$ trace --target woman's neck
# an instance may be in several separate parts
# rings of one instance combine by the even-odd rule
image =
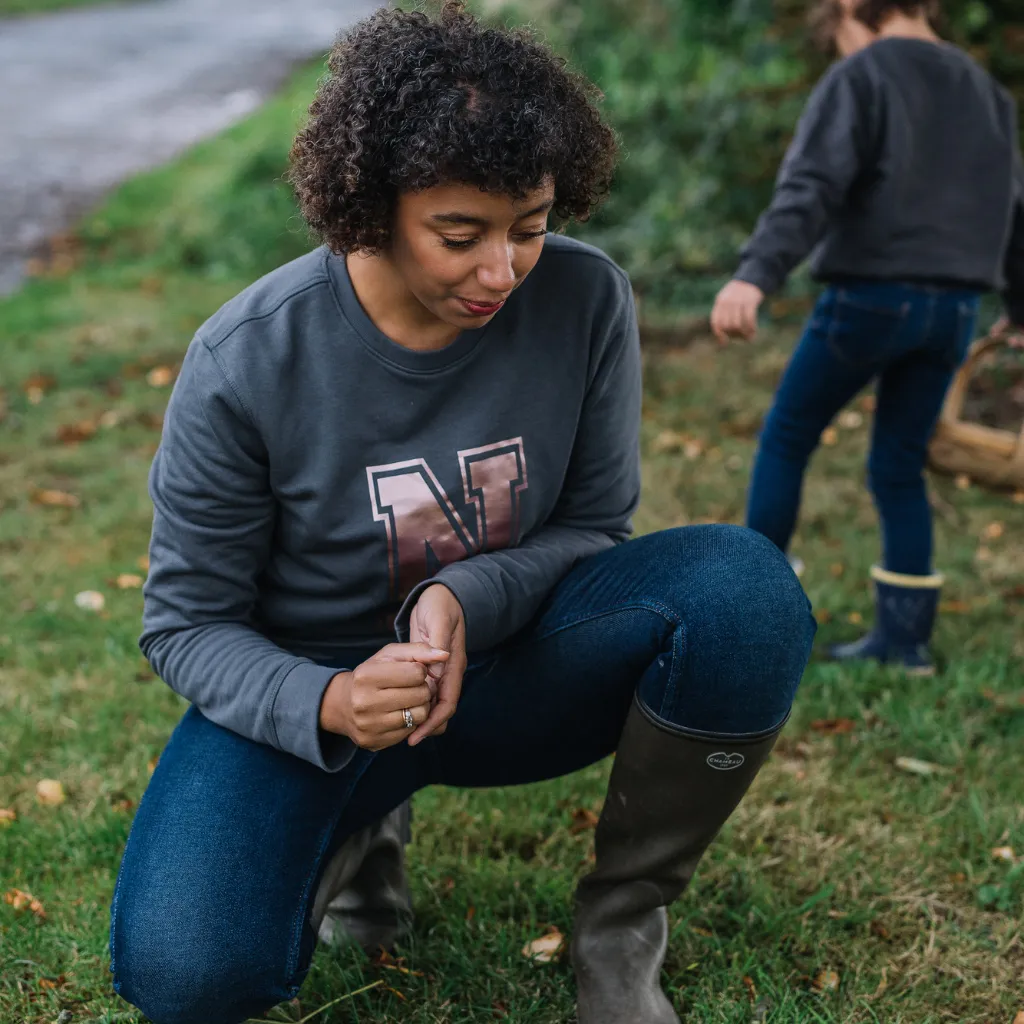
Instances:
[[[351,253],[345,257],[350,279],[357,297],[364,310],[376,327],[391,340],[405,348],[417,351],[436,351],[449,345],[458,336],[458,329],[436,317],[413,294],[386,256]]]
[[[929,22],[924,16],[913,17],[897,11],[884,21],[877,32],[878,38],[912,38],[937,43],[941,41]]]

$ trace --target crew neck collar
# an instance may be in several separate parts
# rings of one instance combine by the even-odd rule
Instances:
[[[452,342],[440,349],[425,351],[413,350],[399,344],[382,332],[367,314],[357,296],[343,255],[336,255],[325,247],[324,251],[328,271],[343,314],[354,329],[362,342],[382,360],[412,372],[428,373],[443,370],[462,360],[474,351],[493,321],[482,327],[461,331]]]

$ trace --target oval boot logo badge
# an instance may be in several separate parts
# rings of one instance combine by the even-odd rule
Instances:
[[[717,770],[726,771],[735,769],[741,766],[745,761],[745,757],[741,754],[737,752],[732,753],[720,752],[716,752],[707,757],[706,762],[709,766]]]

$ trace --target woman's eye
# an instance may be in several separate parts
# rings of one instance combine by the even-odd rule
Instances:
[[[465,249],[472,245],[477,240],[472,238],[468,239],[452,239],[442,236],[442,244],[446,247],[454,249]]]
[[[545,228],[537,231],[519,233],[517,237],[522,241],[532,240],[536,238],[543,237],[547,232]]]

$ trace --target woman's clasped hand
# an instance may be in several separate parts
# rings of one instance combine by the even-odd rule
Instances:
[[[406,740],[413,746],[429,736],[442,734],[457,707],[466,665],[464,616],[461,606],[450,590],[440,584],[426,588],[414,607],[410,623],[412,642],[389,644],[352,670],[340,672],[332,678],[321,703],[320,726],[326,731],[348,737],[360,748],[377,751]],[[411,716],[411,726],[406,719],[405,711]]]

